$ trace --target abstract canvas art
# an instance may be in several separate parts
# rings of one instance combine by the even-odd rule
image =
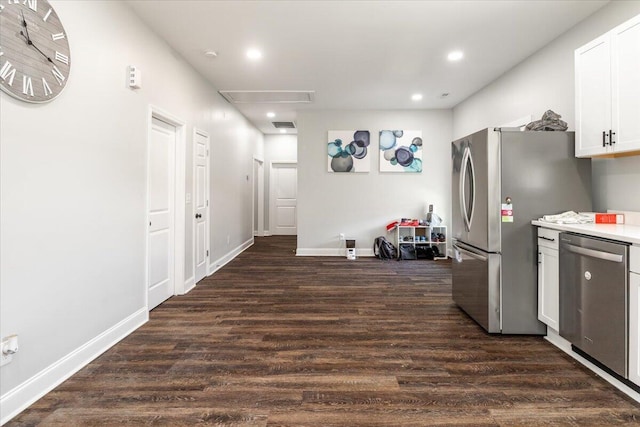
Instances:
[[[381,130],[379,136],[380,157],[379,161],[380,167],[380,172],[401,172],[418,173],[422,172],[422,150],[423,146],[422,137],[422,131],[410,130]]]
[[[370,132],[366,130],[348,131],[328,131],[328,172],[335,173],[351,172],[360,173],[366,173],[370,171],[371,156],[368,149],[370,142]]]

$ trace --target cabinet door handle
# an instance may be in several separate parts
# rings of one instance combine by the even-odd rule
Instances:
[[[606,131],[602,131],[602,143],[603,147],[606,147],[607,143],[606,142]]]
[[[538,238],[549,241],[554,242],[555,240],[554,238],[550,238],[543,236],[538,236]]]
[[[609,145],[615,144],[615,142],[614,137],[616,133],[611,130],[609,130]]]

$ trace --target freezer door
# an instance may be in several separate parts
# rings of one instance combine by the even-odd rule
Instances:
[[[573,154],[574,140],[572,132],[527,132],[502,130],[501,135],[501,197],[495,210],[508,199],[512,201],[511,208],[513,213],[508,222],[501,222],[502,285],[503,323],[503,333],[544,334],[547,328],[537,320],[537,239],[535,227],[531,227],[531,221],[544,215],[558,213],[570,210],[591,210],[591,171],[589,159],[576,159]]]
[[[452,215],[453,237],[481,250],[492,252],[500,252],[500,238],[499,209],[494,208],[499,204],[500,192],[500,162],[499,137],[496,131],[486,129],[452,142]]]
[[[454,242],[453,246],[454,252],[454,257],[452,265],[452,296],[455,303],[489,333],[501,333],[500,310],[500,255],[479,251],[460,242]]]

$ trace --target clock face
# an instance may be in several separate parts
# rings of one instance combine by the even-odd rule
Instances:
[[[23,101],[38,103],[48,102],[57,97],[64,88],[68,80],[71,63],[70,50],[66,32],[58,16],[47,0],[0,0],[0,88],[7,93]]]

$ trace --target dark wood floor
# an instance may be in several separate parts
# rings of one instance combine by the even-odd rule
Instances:
[[[364,257],[352,262],[342,258],[294,257],[295,239],[291,237],[258,238],[255,245],[185,296],[172,298],[152,312],[149,322],[10,422],[9,426],[54,425],[108,425],[325,426],[407,426],[462,425],[482,426],[547,425],[595,426],[640,424],[640,406],[541,338],[528,336],[489,336],[460,311],[451,300],[449,261],[382,261]]]

